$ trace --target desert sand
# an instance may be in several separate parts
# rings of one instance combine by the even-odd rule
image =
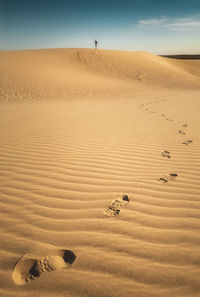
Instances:
[[[0,51],[0,209],[0,297],[7,297],[139,297],[200,297],[200,161],[200,60],[178,60],[156,56],[149,53],[85,49],[49,49],[45,50]]]

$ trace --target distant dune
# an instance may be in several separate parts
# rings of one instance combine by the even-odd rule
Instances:
[[[0,85],[0,101],[34,101],[48,99],[61,99],[75,97],[94,96],[115,95],[130,94],[134,90],[156,89],[166,88],[169,89],[200,89],[200,61],[178,61],[157,56],[143,52],[129,52],[106,50],[80,49],[46,49],[48,50],[0,51],[1,66],[0,71],[1,80]]]
[[[161,55],[161,56],[169,58],[178,59],[193,60],[198,60],[200,59],[200,55],[182,55],[178,54],[180,55]]]
[[[0,52],[0,218],[0,297],[200,297],[199,277],[200,273],[200,129],[200,61],[171,59],[155,56],[147,53],[84,49],[55,49],[45,50]]]

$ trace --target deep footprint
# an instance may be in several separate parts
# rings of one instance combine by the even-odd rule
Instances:
[[[15,265],[14,270],[12,276],[14,282],[18,285],[23,285],[30,281],[30,280],[34,280],[47,271],[52,271],[59,270],[62,268],[70,265],[75,261],[76,257],[74,253],[72,251],[68,250],[60,250],[53,253],[53,254],[40,259],[35,257],[32,255],[28,254],[19,259]]]
[[[103,213],[107,216],[115,216],[119,214],[120,213],[120,209],[121,207],[125,207],[129,202],[129,200],[128,195],[123,195],[118,197],[112,201],[110,206],[105,210],[104,211]]]

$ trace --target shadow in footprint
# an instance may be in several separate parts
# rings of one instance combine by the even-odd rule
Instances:
[[[30,281],[30,280],[34,280],[39,277],[39,276],[45,272],[49,271],[60,270],[60,269],[68,266],[68,267],[75,261],[76,257],[74,253],[72,251],[68,250],[59,250],[54,252],[50,255],[40,258],[35,257],[32,255],[28,254],[20,258],[15,265],[14,268],[12,276],[14,282],[18,285],[23,285]]]
[[[173,178],[178,176],[179,175],[175,173],[171,173],[169,174],[171,178],[172,176]]]
[[[75,262],[76,257],[74,253],[70,250],[64,250],[63,258],[65,262],[65,263],[72,264],[73,264],[74,260]]]
[[[168,178],[169,177],[166,176],[162,177],[156,180],[163,183],[167,183],[168,182]]]

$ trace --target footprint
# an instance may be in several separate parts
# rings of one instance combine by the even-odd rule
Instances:
[[[129,200],[128,195],[122,195],[116,198],[117,199],[112,200],[111,204],[106,210],[105,209],[103,213],[107,216],[115,216],[119,214],[120,213],[120,209],[121,207],[125,207],[129,202]]]
[[[182,135],[183,135],[187,134],[182,130],[178,130],[178,133]]]
[[[170,153],[171,152],[164,150],[166,151],[162,152],[162,156],[167,158],[171,158]]]
[[[52,254],[53,255],[46,256],[43,258],[37,258],[30,254],[28,254],[19,259],[15,265],[14,270],[12,276],[14,282],[18,285],[23,285],[30,281],[30,280],[34,280],[42,274],[47,271],[59,270],[62,268],[70,265],[75,261],[76,257],[74,253],[72,251],[68,250],[59,250]]]
[[[168,181],[173,180],[179,175],[175,173],[170,173],[169,175],[165,175],[162,177],[156,180],[163,183],[167,183]]]
[[[188,127],[188,124],[183,124],[182,127]]]
[[[161,114],[162,118],[163,117],[167,116],[165,114]]]
[[[192,140],[187,140],[181,143],[187,145],[193,142]]]

